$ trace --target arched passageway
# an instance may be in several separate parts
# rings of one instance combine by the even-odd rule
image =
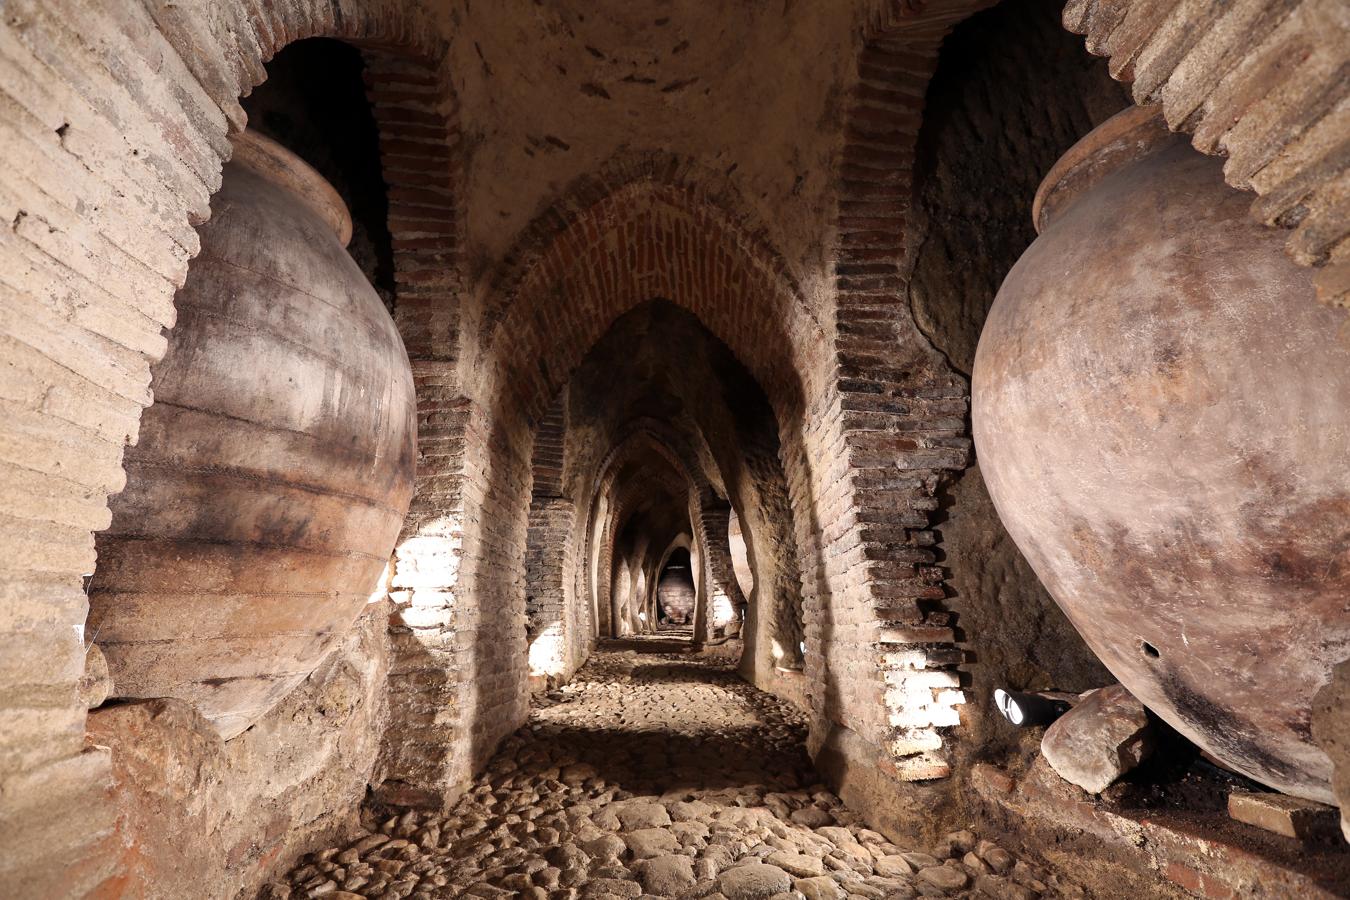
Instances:
[[[426,3],[408,0],[161,3],[13,0],[0,24],[0,412],[0,896],[144,898],[774,897],[1343,896],[1350,886],[1335,804],[1350,793],[1344,479],[1346,357],[1346,20],[1334,3],[1149,0],[830,0],[824,3]]]

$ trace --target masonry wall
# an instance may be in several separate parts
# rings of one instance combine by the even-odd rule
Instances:
[[[1077,139],[1129,103],[1126,89],[1109,77],[1104,62],[1088,57],[1058,22],[1059,5],[1041,0],[1008,0],[961,23],[944,42],[925,100],[925,115],[916,146],[914,240],[907,298],[918,329],[963,379],[968,379],[984,319],[1004,276],[1035,237],[1030,206],[1041,177]],[[993,756],[1016,743],[1017,733],[992,706],[993,689],[1081,691],[1113,681],[1044,589],[999,522],[975,459],[970,466],[943,479],[935,525],[939,562],[946,574],[944,607],[953,613],[965,661],[960,668],[969,685],[953,750],[961,773],[972,758]]]

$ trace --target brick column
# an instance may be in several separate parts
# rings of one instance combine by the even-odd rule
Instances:
[[[571,600],[567,576],[571,574],[573,565],[572,535],[575,518],[575,506],[569,498],[557,496],[536,496],[531,504],[526,556],[526,605],[531,687],[537,689],[566,680],[574,670],[577,653],[571,648],[581,640],[571,626],[568,614]]]

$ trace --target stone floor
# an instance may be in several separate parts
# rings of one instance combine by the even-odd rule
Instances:
[[[365,812],[366,831],[342,845],[307,856],[263,896],[295,898],[587,897],[768,898],[1054,897],[1083,895],[969,830],[950,834],[937,848],[898,847],[864,826],[819,782],[803,750],[805,719],[795,708],[742,682],[726,664],[684,653],[599,650],[568,686],[537,699],[530,723],[510,739],[449,814],[408,813],[384,820]]]

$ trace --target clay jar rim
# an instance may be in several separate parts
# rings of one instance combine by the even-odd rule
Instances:
[[[346,247],[352,237],[353,225],[350,213],[340,194],[320,173],[289,149],[255,131],[244,131],[230,136],[233,151],[230,161],[277,185],[297,198],[331,228],[342,246]]]
[[[1059,158],[1038,187],[1032,206],[1032,220],[1038,234],[1043,233],[1079,196],[1116,171],[1186,139],[1168,129],[1160,106],[1141,107],[1132,105],[1108,119],[1084,136]]]

